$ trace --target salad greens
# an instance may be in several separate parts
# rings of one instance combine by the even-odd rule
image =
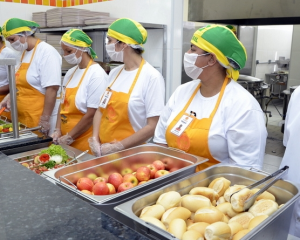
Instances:
[[[42,150],[40,154],[40,155],[45,153],[50,155],[51,156],[56,155],[60,155],[63,159],[61,163],[66,163],[69,157],[68,156],[65,150],[59,145],[51,144],[48,149]]]
[[[46,163],[41,165],[42,166],[44,166],[49,169],[50,168],[51,169],[55,167],[56,163],[57,162],[51,160]]]

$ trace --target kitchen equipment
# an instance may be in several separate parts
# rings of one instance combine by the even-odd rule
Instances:
[[[73,162],[79,159],[77,158],[79,158],[86,154],[89,150],[87,150],[83,152],[77,156],[72,159],[72,160],[65,164],[65,166],[72,164],[70,163],[75,163]]]
[[[244,211],[247,211],[253,204],[258,196],[268,189],[270,187],[277,181],[279,180],[279,177],[287,171],[289,167],[287,166],[284,167],[278,170],[272,174],[250,185],[245,188],[252,189],[261,185],[265,183],[272,178],[275,178],[267,184],[258,191],[244,202]],[[234,192],[230,197],[230,199],[235,194],[241,191],[242,189],[241,190]]]
[[[161,194],[171,191],[178,191],[181,195],[188,194],[191,189],[197,186],[207,187],[212,180],[219,177],[223,177],[231,181],[231,185],[238,184],[245,185],[249,185],[265,177],[265,175],[261,173],[252,171],[235,166],[229,166],[224,164],[220,164],[211,167],[201,172],[198,172],[192,175],[155,190],[145,195],[140,196],[132,200],[126,202],[114,208],[114,209],[122,215],[118,217],[119,221],[141,233],[151,239],[176,239],[171,234],[143,221],[138,217],[144,207],[153,205]],[[258,240],[267,239],[278,240],[287,239],[289,228],[290,220],[296,200],[300,197],[299,187],[288,181],[278,180],[268,191],[276,197],[276,203],[284,205],[240,240]]]
[[[176,151],[154,144],[146,144],[124,150],[120,152],[108,155],[81,163],[76,164],[57,170],[45,172],[47,176],[55,181],[57,185],[67,190],[81,198],[93,204],[98,208],[112,216],[118,218],[115,211],[113,211],[113,207],[125,201],[127,201],[137,196],[154,190],[178,179],[182,178],[195,172],[197,166],[202,163],[208,161],[206,159],[182,152]],[[77,190],[75,185],[78,179],[92,173],[103,176],[115,172],[121,173],[122,170],[129,167],[134,171],[136,168],[150,164],[154,161],[163,158],[168,158],[170,164],[180,169],[132,188],[123,192],[110,195],[99,196],[97,195],[89,195]]]

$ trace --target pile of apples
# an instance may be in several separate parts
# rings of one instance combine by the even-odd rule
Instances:
[[[90,174],[86,177],[78,178],[77,185],[78,190],[82,191],[83,193],[95,195],[107,195],[112,194],[119,193],[152,180],[153,179],[163,176],[179,169],[174,167],[170,169],[166,170],[164,162],[156,159],[153,163],[146,166],[142,166],[137,169],[134,173],[130,168],[126,168],[120,173],[115,172],[109,175],[108,178],[102,177],[96,177],[95,174]],[[92,175],[95,176],[94,180]]]

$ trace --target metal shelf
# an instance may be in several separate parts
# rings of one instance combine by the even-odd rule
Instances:
[[[76,28],[81,29],[85,31],[92,31],[94,30],[107,31],[110,25],[111,24],[104,24],[102,25],[98,25],[80,26],[75,27],[77,26],[69,27],[71,26],[65,27],[47,28],[41,28],[39,29],[41,33],[57,31],[58,32],[64,32],[70,30],[68,29]],[[144,28],[147,29],[164,29],[165,27],[165,25],[160,24],[142,23],[141,23]]]

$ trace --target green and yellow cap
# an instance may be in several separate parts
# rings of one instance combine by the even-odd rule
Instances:
[[[88,48],[90,54],[93,59],[96,58],[98,58],[95,51],[93,50],[91,46],[93,41],[92,40],[86,33],[79,29],[70,29],[62,36],[61,41],[62,41],[69,44],[73,46]]]
[[[226,25],[227,29],[228,28],[235,33],[237,32],[237,29],[232,25]]]
[[[18,33],[30,31],[31,32],[33,28],[35,28],[39,27],[39,23],[38,25],[36,22],[24,20],[17,18],[9,18],[4,24],[2,28],[2,32],[4,37],[6,38],[10,36]]]
[[[194,34],[191,40],[191,43],[205,51],[210,53],[214,53],[221,65],[227,69],[227,76],[232,79],[237,80],[239,76],[239,70],[244,67],[247,59],[247,55],[246,50],[242,43],[238,40],[233,32],[226,27],[219,25],[208,25],[208,26],[198,29]]]
[[[2,36],[2,29],[0,25],[0,36]]]
[[[107,35],[127,44],[131,44],[143,46],[144,42],[145,44],[147,40],[147,32],[145,28],[139,23],[134,20],[127,18],[120,18],[113,22],[110,26],[108,30],[108,34]]]

